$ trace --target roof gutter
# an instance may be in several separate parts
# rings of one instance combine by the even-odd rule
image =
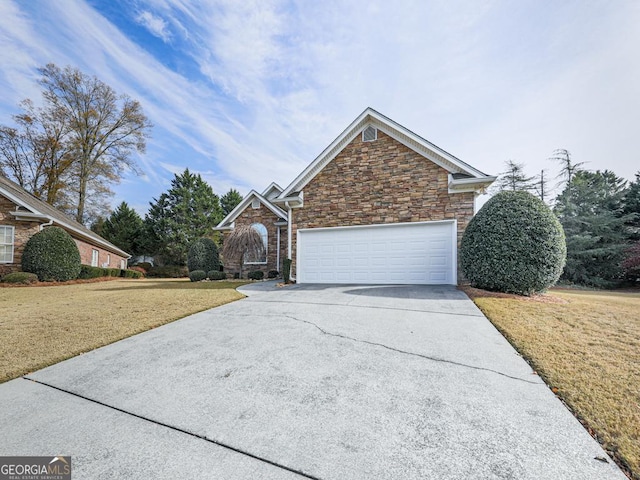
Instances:
[[[497,177],[493,176],[489,176],[477,178],[472,178],[454,179],[452,175],[449,173],[448,189],[449,193],[457,193],[468,192],[485,193],[487,187],[495,181]]]

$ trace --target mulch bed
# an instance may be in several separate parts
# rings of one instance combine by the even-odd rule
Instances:
[[[563,304],[570,303],[566,300],[549,294],[550,293],[540,294],[536,294],[529,296],[525,296],[514,294],[499,292],[488,291],[472,287],[468,285],[460,285],[458,288],[467,294],[472,300],[478,298],[501,298],[542,303],[548,303]]]

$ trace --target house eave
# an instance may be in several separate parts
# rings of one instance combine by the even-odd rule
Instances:
[[[455,179],[449,174],[448,191],[450,193],[461,193],[466,192],[485,193],[487,188],[498,178],[494,176],[487,176],[480,178],[473,178]]]
[[[21,211],[11,211],[10,214],[20,221],[34,221],[51,222],[52,225],[58,225],[64,228],[65,230],[73,232],[74,236],[92,245],[94,245],[121,256],[127,259],[131,258],[131,255],[124,251],[105,241],[100,241],[97,239],[85,234],[72,226],[50,216],[37,213],[33,213]]]
[[[300,208],[304,206],[304,195],[301,191],[299,195],[283,197],[279,197],[272,200],[274,204],[282,205],[286,207],[295,208]]]

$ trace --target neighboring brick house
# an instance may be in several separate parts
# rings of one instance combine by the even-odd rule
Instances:
[[[20,270],[22,253],[25,245],[31,236],[43,229],[53,225],[60,227],[69,233],[79,248],[82,264],[115,268],[126,268],[130,255],[104,239],[95,233],[29,193],[17,184],[0,175],[0,275]]]
[[[218,225],[217,230],[231,231],[238,222],[266,225],[271,235],[277,231],[280,247],[278,260],[269,255],[264,268],[281,270],[282,258],[292,258],[292,277],[300,283],[429,284],[456,284],[459,278],[457,252],[463,232],[474,213],[474,198],[495,180],[370,108],[365,111],[336,139],[284,190],[273,184],[261,195],[254,191]]]

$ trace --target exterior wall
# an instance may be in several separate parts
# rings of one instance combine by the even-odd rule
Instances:
[[[267,264],[244,264],[242,268],[244,278],[249,271],[260,270],[265,273],[265,279],[269,270],[276,270],[281,272],[283,259],[286,258],[287,236],[287,225],[278,227],[274,223],[283,221],[279,217],[261,203],[259,209],[253,209],[250,204],[235,220],[235,225],[250,225],[256,223],[261,223],[266,227],[268,236],[267,245]],[[224,259],[224,271],[230,274],[239,272],[239,264],[238,259]],[[278,229],[280,229],[280,248],[279,265],[277,252],[278,244]],[[224,239],[228,236],[230,232],[224,232]]]
[[[0,263],[0,276],[4,275],[8,273],[20,270],[22,252],[26,243],[31,236],[39,231],[39,223],[35,222],[21,221],[16,221],[14,217],[8,213],[16,210],[16,205],[11,201],[0,195],[0,225],[5,226],[14,226],[14,254],[13,263]]]
[[[92,250],[98,250],[98,267],[117,268],[121,268],[121,260],[125,260],[124,265],[126,269],[127,263],[126,258],[78,239],[74,237],[74,240],[79,250],[81,258],[81,263],[85,265],[91,265],[92,261]]]
[[[457,219],[458,246],[463,233],[474,212],[474,192],[448,194],[448,172],[382,132],[378,129],[378,139],[372,142],[363,142],[359,134],[304,188],[304,207],[293,210],[292,241],[292,275],[295,275],[296,245],[296,229],[311,228]],[[458,266],[458,279],[462,278]]]

